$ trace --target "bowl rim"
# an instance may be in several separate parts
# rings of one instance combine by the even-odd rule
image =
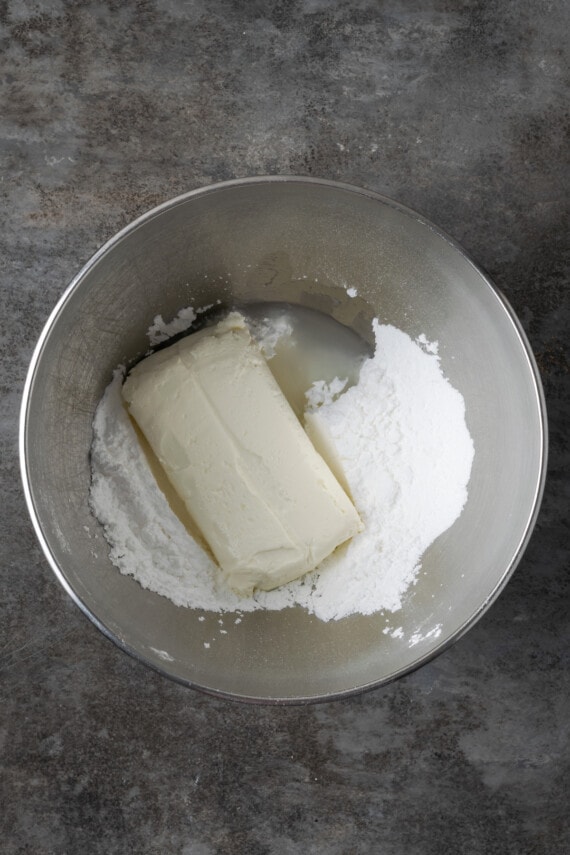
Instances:
[[[454,238],[419,212],[381,193],[344,182],[308,176],[280,174],[244,177],[202,186],[168,199],[138,216],[103,243],[74,276],[59,298],[44,324],[33,351],[25,381],[20,409],[18,438],[20,471],[25,500],[35,533],[47,561],[62,587],[84,614],[108,639],[136,660],[174,682],[217,698],[262,705],[301,705],[339,700],[374,690],[412,673],[438,656],[457,642],[478,622],[503,591],[521,560],[534,530],[543,498],[547,472],[548,450],[548,420],[545,395],[537,363],[523,327],[509,301],[486,272]],[[70,297],[98,261],[126,236],[165,211],[185,203],[192,198],[247,185],[277,184],[281,183],[318,185],[367,197],[408,216],[432,231],[458,252],[479,275],[505,311],[521,344],[533,382],[541,430],[539,470],[529,515],[522,535],[511,559],[493,589],[472,615],[452,634],[426,653],[407,665],[377,680],[327,694],[275,697],[245,695],[206,686],[173,674],[129,645],[94,614],[72,587],[51,551],[35,508],[26,450],[29,407],[35,378],[46,340]]]

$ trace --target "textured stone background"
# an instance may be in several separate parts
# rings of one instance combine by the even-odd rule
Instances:
[[[567,814],[569,783],[569,639],[567,466],[568,462],[568,220],[565,204],[568,188],[568,8],[562,0],[352,0],[242,0],[38,0],[2,0],[0,143],[1,454],[0,687],[0,824],[2,853],[78,853],[289,854],[470,855],[561,855],[570,851]],[[37,547],[20,488],[16,443],[18,410],[27,364],[43,323],[68,281],[104,240],[138,214],[176,194],[221,179],[265,173],[296,173],[338,179],[386,193],[423,212],[460,241],[501,286],[524,324],[542,371],[551,422],[549,478],[542,511],[526,556],[501,598],[467,636],[434,662],[396,684],[351,700],[303,708],[252,708],[211,699],[170,683],[124,655],[93,628],[60,588]]]

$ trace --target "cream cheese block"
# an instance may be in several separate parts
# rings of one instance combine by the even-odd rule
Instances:
[[[123,387],[124,400],[214,555],[229,585],[240,594],[250,594],[254,589],[271,590],[315,568],[329,553],[364,528],[353,504],[311,442],[272,375],[241,314],[234,312],[218,325],[189,336],[141,361],[130,373]]]

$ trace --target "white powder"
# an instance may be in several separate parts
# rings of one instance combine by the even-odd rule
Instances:
[[[431,343],[423,333],[416,338],[416,342],[428,353],[437,355],[439,350],[439,343],[436,341],[432,342]]]
[[[416,345],[405,333],[374,321],[376,353],[362,365],[359,383],[341,394],[344,381],[314,384],[307,396],[312,410],[316,408],[332,439],[365,529],[321,564],[317,570],[276,590],[242,598],[227,588],[215,563],[193,539],[171,509],[155,481],[122,402],[121,389],[124,371],[117,370],[95,414],[92,453],[91,507],[102,524],[111,547],[110,558],[121,572],[134,576],[141,585],[170,598],[177,605],[213,611],[247,612],[260,608],[278,610],[299,604],[322,620],[338,619],[355,613],[368,614],[381,610],[395,611],[401,607],[403,596],[418,574],[421,557],[429,545],[456,520],[465,504],[474,448],[465,423],[463,398],[442,375],[437,355],[429,351],[427,339]],[[267,353],[275,346],[276,338],[269,342]],[[268,331],[273,336],[279,325]],[[280,334],[288,334],[285,324]]]
[[[275,356],[277,344],[284,338],[290,338],[293,332],[293,328],[289,319],[286,315],[250,321],[249,328],[252,336],[256,339],[265,358],[269,360]]]
[[[190,306],[179,311],[175,318],[171,321],[167,323],[164,321],[162,315],[157,315],[148,331],[149,341],[151,345],[156,345],[165,341],[177,334],[185,331],[191,327],[197,316],[197,312]]]
[[[457,519],[465,503],[473,455],[473,445],[465,423],[463,398],[442,375],[437,357],[422,350],[404,333],[391,326],[381,326],[375,321],[376,354],[362,366],[359,382],[330,404],[325,404],[317,411],[327,427],[366,530],[363,534],[353,538],[342,554],[334,554],[321,565],[321,572],[312,599],[313,611],[326,620],[357,612],[370,613],[381,608],[391,611],[400,608],[402,596],[417,574],[421,557],[430,544]]]
[[[323,405],[332,403],[345,388],[348,382],[348,378],[341,380],[336,376],[329,384],[324,381],[315,381],[305,395],[308,410],[315,411]]]
[[[173,319],[169,322],[164,321],[162,315],[158,315],[154,318],[153,323],[148,330],[149,344],[153,346],[164,342],[176,335],[189,329],[199,315],[213,308],[220,300],[215,302],[198,308],[188,307],[181,309]]]

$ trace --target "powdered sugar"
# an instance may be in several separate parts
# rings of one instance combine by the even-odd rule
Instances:
[[[419,344],[425,352],[437,355],[439,351],[439,343],[435,341],[430,342],[422,332],[416,339],[417,344]]]
[[[177,334],[185,331],[190,328],[196,319],[197,315],[196,311],[190,306],[179,311],[175,318],[171,321],[167,323],[164,321],[162,315],[158,315],[154,318],[153,322],[148,331],[149,343],[152,345],[162,343]]]
[[[324,381],[315,381],[305,395],[307,403],[307,409],[310,411],[315,411],[323,405],[331,404],[340,394],[345,388],[348,382],[347,378],[340,380],[337,376],[333,380],[328,383]]]
[[[94,423],[91,502],[95,514],[102,524],[111,547],[110,558],[123,573],[132,575],[145,587],[170,598],[177,605],[216,611],[246,612],[261,608],[278,610],[298,604],[322,620],[400,609],[403,595],[416,578],[424,550],[458,518],[466,499],[474,448],[465,423],[463,398],[442,375],[437,355],[429,351],[427,339],[416,345],[405,333],[374,321],[375,355],[363,363],[358,384],[343,392],[343,380],[314,384],[307,397],[322,430],[326,432],[343,467],[353,499],[367,529],[326,559],[317,570],[277,590],[240,598],[225,586],[215,562],[187,532],[157,485],[121,400],[122,369],[117,371],[99,406]],[[287,324],[268,327],[267,335],[288,335]],[[268,356],[276,340],[268,342]]]
[[[170,322],[165,322],[160,314],[155,317],[148,331],[149,344],[152,346],[163,343],[173,337],[190,329],[199,315],[204,313],[213,308],[216,304],[212,303],[195,309],[192,307],[186,307],[180,310],[174,318]]]
[[[463,398],[442,375],[437,357],[422,351],[406,334],[391,326],[381,326],[374,320],[376,348],[374,357],[363,364],[358,385],[348,390],[334,401],[319,408],[318,418],[332,443],[366,529],[364,533],[352,539],[342,553],[334,554],[321,565],[312,599],[312,609],[323,619],[338,618],[355,612],[368,613],[382,609],[393,611],[400,608],[402,596],[416,576],[422,555],[429,545],[455,521],[464,506],[473,455],[473,445],[465,424]]]
[[[205,609],[233,608],[240,605],[238,597],[229,592],[229,599],[214,562],[190,535],[171,509],[165,496],[158,487],[123,403],[121,393],[124,371],[118,368],[97,409],[94,422],[94,439],[91,450],[92,466],[91,505],[98,520],[103,524],[106,538],[111,546],[110,559],[123,573],[134,576],[142,586],[168,597],[180,605],[192,605],[194,595],[199,591],[199,606]]]
[[[285,315],[277,317],[251,321],[249,326],[252,336],[256,339],[265,358],[270,361],[275,355],[277,346],[282,339],[291,337],[293,330],[290,319]]]

